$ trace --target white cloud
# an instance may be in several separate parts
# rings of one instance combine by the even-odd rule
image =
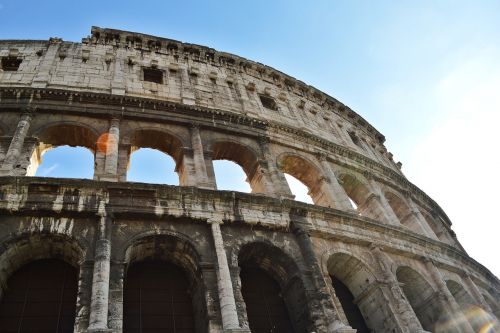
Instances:
[[[429,134],[420,141],[405,171],[409,179],[419,186],[441,205],[452,221],[459,240],[471,256],[483,264],[495,274],[500,276],[500,263],[497,257],[500,250],[497,239],[500,232],[500,219],[495,210],[499,200],[500,176],[498,172],[500,163],[500,136],[498,127],[500,117],[500,49],[489,48],[477,53],[472,57],[456,65],[436,86],[436,106],[441,118],[433,127]]]
[[[50,176],[51,173],[59,167],[59,164],[56,163],[49,167],[45,168],[40,171],[41,172],[36,174],[39,176],[44,177]]]

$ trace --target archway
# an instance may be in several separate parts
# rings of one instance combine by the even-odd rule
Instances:
[[[389,331],[386,323],[392,320],[391,315],[384,303],[380,301],[384,299],[381,291],[375,287],[376,281],[375,277],[365,264],[358,259],[346,253],[335,253],[328,258],[327,265],[328,272],[332,281],[332,286],[345,314],[350,326],[358,330],[359,333],[370,332],[370,329],[376,331]]]
[[[385,196],[391,208],[399,220],[401,224],[416,233],[424,234],[422,227],[414,216],[411,210],[404,200],[395,194],[391,192],[385,192]]]
[[[212,161],[214,161],[214,170],[218,189],[228,189],[246,192],[257,193],[266,193],[267,190],[263,179],[262,170],[258,162],[257,154],[251,149],[241,144],[230,141],[217,141],[211,145],[212,153]],[[236,178],[232,178],[238,183],[230,185],[222,179],[231,175],[232,172]],[[224,163],[218,164],[215,162],[225,160],[233,163]],[[245,173],[246,179],[242,179],[241,170]]]
[[[398,282],[400,282],[402,290],[420,322],[423,328],[428,331],[434,331],[440,320],[440,316],[442,311],[438,298],[439,296],[434,291],[430,284],[417,272],[413,269],[406,266],[397,268],[396,275]]]
[[[181,184],[185,184],[188,174],[185,170],[183,159],[183,146],[181,140],[173,135],[168,133],[156,130],[139,130],[135,132],[130,140],[131,145],[129,158],[127,180],[136,181],[143,181],[156,183]],[[167,171],[173,169],[178,175],[178,177]],[[169,158],[173,159],[175,167],[172,169],[172,162]],[[132,170],[129,169],[133,163],[138,165],[134,165]],[[128,178],[130,174],[131,179]]]
[[[302,332],[311,331],[312,325],[310,318],[306,293],[298,268],[293,260],[279,249],[266,243],[260,242],[254,242],[243,246],[240,250],[238,256],[238,261],[240,269],[241,291],[247,310],[249,325],[252,332],[261,332],[265,333],[278,332]]]
[[[300,156],[286,154],[279,157],[278,161],[278,165],[282,172],[295,178],[308,188],[308,195],[314,204],[325,206],[329,206],[333,205],[332,194],[325,183],[325,178],[322,174],[321,169],[311,162]],[[293,193],[293,188],[291,186],[292,191]]]
[[[123,304],[124,322],[123,332],[156,332],[160,331],[185,332],[206,332],[208,323],[205,294],[199,264],[199,257],[193,246],[185,240],[173,235],[155,235],[141,238],[137,240],[126,250],[125,257],[127,264],[124,287],[124,300]]]
[[[147,260],[134,263],[128,268],[124,289],[124,311],[123,332],[181,332],[188,333],[195,332],[195,324],[192,300],[190,293],[189,281],[186,277],[184,271],[178,266],[162,260]]]
[[[7,285],[8,289],[3,296],[0,306],[0,331],[5,333],[24,332],[73,332],[75,320],[77,292],[78,288],[78,273],[76,268],[61,260],[55,259],[40,259],[24,265],[8,278]]]
[[[179,178],[175,171],[175,162],[171,156],[158,150],[149,148],[139,148],[131,154],[129,164],[130,166],[127,173],[127,181],[135,182],[139,182],[160,184],[179,185]]]
[[[371,190],[363,182],[353,175],[347,173],[343,173],[339,175],[339,183],[341,184],[349,198],[354,209],[356,209],[359,214],[376,219],[380,216],[379,212],[370,205],[370,203],[372,196]]]
[[[96,151],[97,133],[86,127],[71,123],[62,123],[43,128],[36,133],[39,139],[38,145],[33,147],[31,156],[26,172],[27,175],[66,177],[71,178],[92,178],[94,173],[94,163]],[[43,164],[44,167],[38,173],[38,167]],[[47,165],[45,165],[45,156],[47,159]],[[89,150],[91,155],[88,154]]]

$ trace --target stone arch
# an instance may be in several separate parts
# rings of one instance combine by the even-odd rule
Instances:
[[[193,244],[186,238],[175,233],[167,232],[163,232],[159,234],[144,234],[133,238],[125,249],[124,254],[126,267],[124,297],[124,318],[126,319],[127,306],[130,302],[127,303],[127,273],[137,265],[150,264],[160,269],[177,270],[177,275],[182,281],[180,286],[176,285],[172,287],[187,288],[187,294],[190,298],[191,306],[189,310],[192,314],[194,319],[192,324],[196,332],[206,332],[208,325],[206,288],[204,282],[200,265],[201,260],[200,255]],[[145,278],[152,278],[150,275]]]
[[[499,321],[500,319],[500,302],[497,298],[497,300],[488,293],[484,292],[486,293],[482,293],[483,297],[485,301],[490,307],[493,313]]]
[[[411,209],[405,200],[399,195],[391,191],[385,191],[384,195],[391,208],[396,216],[399,220],[402,225],[416,233],[424,234],[423,233],[422,227],[419,223]]]
[[[33,133],[33,135],[38,138],[38,143],[33,142],[32,147],[28,147],[32,152],[27,169],[27,175],[34,175],[38,167],[42,162],[43,154],[50,149],[60,146],[67,145],[71,147],[83,147],[89,149],[94,157],[97,151],[96,146],[99,135],[95,129],[85,124],[69,121],[62,121],[64,122],[50,123],[37,129]],[[31,143],[27,142],[25,145]]]
[[[332,197],[333,193],[331,193],[327,185],[326,186],[327,179],[324,175],[321,167],[314,162],[303,156],[289,152],[280,155],[277,159],[277,166],[281,171],[294,177],[304,184],[308,188],[309,192],[308,194],[316,205],[329,206],[334,206]]]
[[[434,331],[437,324],[440,318],[441,309],[437,294],[430,284],[422,275],[412,268],[405,266],[399,266],[396,271],[396,275],[397,279],[400,284],[404,294],[413,309],[423,328],[428,331]]]
[[[249,183],[253,193],[266,193],[267,189],[263,175],[264,170],[261,167],[257,152],[249,146],[230,140],[217,140],[211,144],[210,149],[212,152],[212,160],[229,160],[239,165],[245,173],[247,177],[247,182]]]
[[[372,190],[364,178],[354,173],[343,171],[338,174],[339,183],[341,184],[349,198],[355,203],[357,211],[361,215],[376,219],[384,215],[374,203],[376,199],[376,194]]]
[[[238,264],[240,268],[240,283],[238,283],[244,290],[246,281],[254,274],[261,276],[267,276],[269,280],[275,281],[279,289],[279,293],[282,297],[284,305],[291,325],[290,329],[296,332],[300,332],[311,331],[313,324],[311,320],[309,304],[303,280],[298,267],[294,260],[281,249],[267,242],[261,241],[247,243],[240,247],[238,254]],[[246,306],[250,324],[252,330],[252,318],[248,311],[250,305],[248,299],[245,299]]]
[[[67,235],[44,232],[38,233],[25,233],[2,241],[0,251],[0,302],[7,291],[9,278],[28,265],[44,260],[56,260],[67,264],[76,270],[77,279],[81,280],[83,274],[81,265],[87,254],[87,249],[79,242],[75,239]],[[75,299],[76,311],[76,317],[79,317],[87,311],[82,303],[79,299]],[[83,288],[78,294],[87,292],[80,284],[75,281],[77,285],[73,285],[73,288]],[[72,319],[78,321],[78,318]]]
[[[421,210],[422,214],[427,223],[430,227],[439,240],[446,243],[450,245],[454,245],[454,241],[449,234],[449,232],[443,224],[442,222],[433,217],[428,213],[425,211]]]
[[[175,163],[175,170],[179,177],[179,183],[183,186],[186,182],[186,178],[188,177],[188,173],[184,164],[184,154],[185,148],[190,146],[183,143],[182,139],[173,133],[157,129],[152,129],[142,128],[133,132],[128,139],[130,143],[130,149],[128,159],[127,159],[130,164],[130,156],[135,151],[142,148],[149,148],[154,149],[166,154],[171,157],[172,157]]]
[[[377,286],[377,280],[375,275],[368,265],[361,259],[349,253],[343,252],[334,252],[329,255],[326,261],[326,268],[329,275],[332,280],[334,289],[336,294],[343,291],[334,288],[340,284],[335,284],[335,280],[339,280],[341,284],[347,288],[354,298],[349,305],[346,299],[339,299],[343,308],[350,325],[354,325],[353,328],[358,328],[362,333],[365,326],[374,331],[384,331],[386,318],[391,317],[391,312],[387,309],[387,305],[383,303],[384,297],[381,290]],[[364,323],[356,325],[355,321],[356,316],[349,313],[352,309],[353,304],[357,307],[361,313]]]

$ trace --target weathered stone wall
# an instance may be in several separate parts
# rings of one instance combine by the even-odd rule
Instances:
[[[404,177],[383,145],[383,136],[352,111],[334,99],[272,68],[204,47],[134,33],[94,28],[90,37],[77,44],[54,39],[47,41],[0,41],[0,58],[22,60],[18,69],[0,70],[0,300],[6,289],[9,276],[27,262],[42,258],[59,258],[80,269],[75,332],[121,332],[123,323],[123,287],[128,266],[141,260],[158,259],[174,263],[186,272],[192,297],[197,332],[248,331],[248,318],[241,290],[240,269],[257,266],[274,278],[280,287],[296,332],[353,332],[331,283],[331,275],[341,280],[351,291],[366,323],[373,332],[416,332],[432,329],[443,317],[464,318],[472,305],[499,317],[500,281],[466,254],[453,233],[449,219],[435,202]],[[30,177],[43,160],[43,151],[62,145],[87,147],[94,155],[94,180],[71,180]],[[181,186],[176,187],[125,182],[130,153],[141,147],[155,148],[173,157]],[[253,194],[217,191],[212,160],[228,159],[240,165],[246,173]],[[314,206],[294,201],[283,173],[294,175],[308,187]],[[476,323],[465,319],[447,331],[477,332]],[[163,83],[144,81],[145,69],[159,70]]]

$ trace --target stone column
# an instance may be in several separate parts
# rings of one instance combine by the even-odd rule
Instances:
[[[101,201],[98,212],[100,219],[97,230],[97,236],[94,260],[92,287],[90,312],[88,332],[108,332],[108,315],[109,293],[110,267],[111,250],[110,235],[110,220],[107,216],[105,210],[105,204]]]
[[[207,186],[208,186],[213,189],[217,189],[217,187],[213,165],[213,159],[212,161],[213,156],[213,152],[211,151],[204,151],[203,154],[205,162],[206,169],[207,175]]]
[[[412,200],[409,192],[407,192],[406,194],[405,192],[406,201],[407,201],[411,211],[411,213],[415,221],[421,228],[425,235],[433,239],[438,240],[440,240],[439,239],[429,225],[427,221],[421,212],[417,204]]]
[[[110,330],[121,332],[123,325],[123,288],[124,284],[125,262],[112,262],[111,265],[110,277],[109,290],[109,313],[108,326]]]
[[[440,272],[431,259],[427,258],[423,258],[425,265],[438,289],[438,295],[442,302],[442,313],[445,314],[458,315],[465,319],[463,320],[457,320],[459,327],[456,327],[463,333],[473,333],[474,330],[470,324],[466,319],[460,308],[460,307],[451,293],[445,283]]]
[[[313,283],[314,289],[309,292],[313,294],[314,299],[319,303],[319,307],[322,309],[323,315],[318,318],[313,318],[313,321],[323,321],[326,327],[328,333],[354,333],[357,331],[349,326],[346,326],[340,319],[338,314],[335,310],[335,306],[329,292],[328,287],[322,273],[314,251],[313,246],[308,233],[302,223],[298,222],[292,222],[291,228],[296,239],[305,262],[306,262],[310,271],[310,275]]]
[[[363,206],[367,206],[368,210],[373,210],[377,214],[376,218],[381,219],[386,222],[393,225],[401,225],[399,218],[395,214],[388,202],[385,196],[374,181],[368,177],[370,188],[372,193],[367,199],[363,205]]]
[[[391,264],[391,259],[383,252],[381,248],[373,244],[370,249],[373,256],[378,265],[379,270],[383,278],[383,284],[387,286],[388,294],[396,308],[394,315],[398,316],[397,320],[401,320],[402,328],[407,328],[409,332],[426,332],[422,327],[413,309],[407,300],[402,291],[396,278],[390,270]],[[408,331],[402,330],[406,333]]]
[[[119,149],[118,151],[120,135],[119,137],[119,128],[120,120],[117,118],[113,118],[111,121],[110,126],[106,140],[104,144],[105,161],[104,166],[104,175],[99,179],[106,181],[117,181],[118,179],[117,170],[118,172],[118,159]]]
[[[332,194],[334,208],[342,210],[350,211],[354,211],[347,194],[344,189],[340,184],[336,176],[329,163],[325,154],[319,152],[318,157],[324,173],[328,180],[328,187]]]
[[[4,159],[2,166],[0,170],[0,175],[5,176],[12,175],[18,161],[20,154],[21,154],[26,136],[30,127],[32,116],[30,113],[26,112],[21,115],[21,117],[16,128],[15,132]]]
[[[195,179],[193,183],[200,188],[204,188],[213,189],[213,185],[208,181],[207,170],[205,162],[205,158],[203,154],[203,147],[198,124],[193,123],[190,129],[192,149],[193,151],[193,160],[195,171]]]
[[[268,174],[269,183],[268,193],[279,197],[293,200],[294,196],[291,191],[283,172],[280,171],[276,166],[274,157],[271,153],[269,147],[269,138],[262,136],[259,139],[259,141],[263,158],[266,162],[267,166],[266,170]]]
[[[126,56],[125,44],[122,40],[121,46],[120,44],[116,49],[116,56],[114,60],[113,72],[112,76],[111,87],[111,94],[116,95],[124,95],[126,90],[124,80],[125,72],[124,68]]]
[[[225,332],[229,332],[240,329],[233,289],[232,282],[227,259],[220,227],[223,221],[209,220],[208,222],[211,226],[212,233],[217,259],[217,281],[223,328]]]
[[[62,42],[62,38],[49,38],[49,45],[46,51],[35,75],[32,82],[32,87],[37,88],[45,88],[48,84],[50,77],[51,70]]]
[[[472,279],[470,275],[466,272],[462,275],[462,278],[471,291],[476,301],[479,304],[488,312],[493,314],[493,311],[482,295],[477,286]]]
[[[187,68],[180,68],[181,84],[181,93],[182,103],[186,105],[195,105],[196,103],[195,93],[194,92],[190,82]]]

